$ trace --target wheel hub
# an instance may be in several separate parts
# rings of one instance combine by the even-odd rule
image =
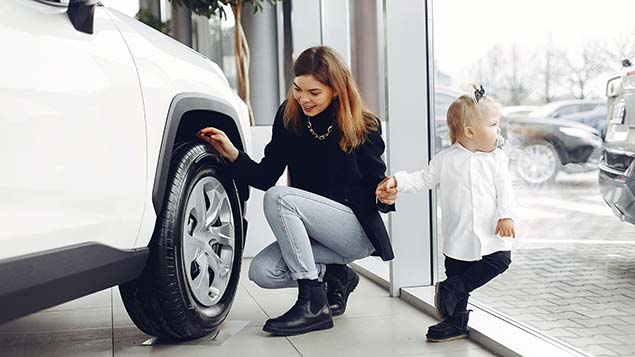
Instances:
[[[519,172],[522,178],[526,181],[533,184],[540,184],[546,182],[554,175],[557,168],[557,158],[554,152],[548,147],[541,144],[531,145],[524,148],[519,156]]]
[[[194,186],[187,201],[182,236],[182,249],[183,265],[185,269],[187,282],[190,290],[195,299],[204,306],[211,306],[217,303],[222,298],[229,282],[232,270],[235,244],[235,234],[232,210],[228,195],[221,183],[214,177],[205,177],[197,182]]]

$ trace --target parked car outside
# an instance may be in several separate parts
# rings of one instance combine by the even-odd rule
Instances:
[[[607,105],[600,105],[591,110],[573,114],[566,115],[561,117],[561,119],[573,121],[590,126],[598,131],[600,136],[604,138],[606,130]]]
[[[606,100],[600,99],[574,99],[570,100],[564,100],[551,102],[537,108],[527,115],[529,118],[538,119],[550,118],[574,121],[583,124],[587,125],[595,129],[603,136],[606,113]]]
[[[509,154],[511,164],[520,177],[529,184],[540,185],[552,181],[560,171],[571,173],[589,171],[597,168],[602,149],[602,140],[595,129],[577,122],[556,118],[528,118],[528,112],[534,112],[536,108],[530,106],[514,107],[503,107],[500,125],[503,136],[507,138],[505,149]],[[450,103],[464,93],[450,88],[439,87],[435,89],[435,151],[437,152],[450,145],[449,136],[446,120],[446,116]]]
[[[599,167],[599,179],[600,189],[603,199],[621,220],[635,224],[635,67],[630,62],[625,60],[623,69],[619,74],[608,81],[606,92],[608,103],[607,127],[605,139],[605,147]]]
[[[595,110],[594,109],[599,106],[606,105],[606,101],[598,99],[572,99],[568,100],[564,100],[551,102],[543,105],[537,108],[528,115],[531,118],[560,118],[568,115]]]
[[[528,105],[518,105],[516,106],[506,106],[502,108],[501,112],[501,116],[507,118],[511,117],[526,116],[538,108],[538,106]]]
[[[451,145],[450,140],[446,117],[448,109],[452,102],[463,94],[462,92],[449,88],[440,86],[436,86],[434,92],[434,127],[435,131],[434,134],[435,140],[434,144],[435,153],[436,153]]]
[[[247,108],[230,87],[220,68],[208,59],[156,30],[94,1],[3,0],[1,6],[0,45],[4,50],[0,63],[3,110],[0,116],[0,166],[5,169],[0,177],[0,214],[3,224],[0,233],[0,323],[117,285],[132,321],[146,334],[172,339],[193,339],[216,331],[229,312],[238,286],[246,225],[243,216],[249,192],[247,186],[230,178],[225,161],[208,145],[196,139],[197,130],[212,125],[223,129],[238,148],[251,151]]]
[[[501,119],[504,134],[507,138],[507,147],[510,158],[520,178],[530,184],[539,185],[552,182],[555,178],[558,172],[575,173],[591,171],[597,169],[602,150],[602,140],[597,131],[591,127],[576,122],[554,118],[537,119],[537,118],[510,117]]]

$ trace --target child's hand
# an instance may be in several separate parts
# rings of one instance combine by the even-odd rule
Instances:
[[[397,180],[393,177],[386,177],[383,181],[379,183],[376,189],[376,195],[379,201],[386,204],[394,204],[396,200],[397,196]]]
[[[495,234],[497,234],[501,236],[502,237],[510,237],[515,238],[516,233],[515,230],[514,221],[508,218],[504,218],[506,219],[500,219],[497,224]]]

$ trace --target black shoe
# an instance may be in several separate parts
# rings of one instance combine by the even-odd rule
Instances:
[[[437,314],[440,320],[444,320],[453,315],[456,305],[460,299],[462,299],[468,296],[467,288],[466,288],[464,280],[461,276],[454,276],[442,282],[437,282],[435,285],[435,295],[434,302]]]
[[[457,312],[452,316],[436,325],[430,326],[426,335],[427,340],[433,342],[442,342],[465,338],[469,335],[469,330],[468,323],[470,310],[462,312]]]
[[[333,322],[331,313],[323,283],[316,286],[302,285],[298,286],[298,299],[292,308],[279,317],[267,320],[262,330],[275,335],[286,336],[296,335],[318,330],[323,330],[333,328]]]
[[[357,286],[359,282],[359,276],[353,269],[346,265],[334,264],[327,264],[326,272],[324,276],[324,280],[327,285],[327,297],[333,316],[337,316],[341,315],[345,312],[349,295]]]

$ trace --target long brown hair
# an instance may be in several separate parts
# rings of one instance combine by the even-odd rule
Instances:
[[[326,46],[317,46],[306,49],[294,62],[293,69],[294,76],[312,75],[320,82],[332,88],[338,97],[335,107],[337,125],[342,134],[338,145],[343,151],[350,152],[364,142],[369,132],[377,130],[379,125],[375,115],[367,108],[360,95],[355,82],[350,71],[334,50]],[[300,116],[302,111],[300,106],[293,96],[293,84],[289,90],[287,101],[283,115],[283,119],[286,129],[299,135],[302,133],[303,127]]]

